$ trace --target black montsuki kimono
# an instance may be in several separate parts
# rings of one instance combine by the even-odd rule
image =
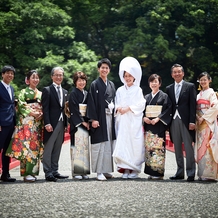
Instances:
[[[91,84],[88,96],[87,105],[87,118],[88,116],[90,120],[95,120],[99,121],[99,125],[101,125],[97,128],[92,128],[90,125],[91,144],[94,144],[103,142],[108,141],[109,136],[107,134],[107,130],[106,117],[105,108],[108,108],[108,102],[114,101],[115,95],[116,90],[115,89],[114,83],[108,80],[107,81],[108,84],[106,85],[103,80],[99,77],[98,79],[94,80]],[[112,140],[115,140],[114,117],[112,115]]]
[[[161,120],[154,125],[150,124],[146,124],[144,121],[145,139],[146,156],[145,167],[144,172],[152,176],[164,176],[165,153],[165,133],[172,119],[172,104],[167,94],[160,90],[154,97],[152,100],[152,95],[151,93],[146,95],[145,97],[146,101],[146,105],[145,109],[148,105],[162,105],[162,109],[161,114],[158,116]],[[148,119],[152,119],[154,118],[150,118]]]

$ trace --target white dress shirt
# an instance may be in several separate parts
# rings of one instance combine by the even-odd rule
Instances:
[[[177,85],[180,85],[179,96],[182,88],[183,80],[179,83],[176,83],[175,81],[174,90],[175,95],[176,93]],[[179,119],[181,119],[181,117],[177,109],[176,109],[175,113],[173,117],[174,120],[178,115]],[[176,99],[176,103],[178,103],[178,99]]]

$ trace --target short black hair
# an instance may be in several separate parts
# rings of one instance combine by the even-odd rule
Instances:
[[[97,67],[100,68],[102,64],[107,64],[111,70],[111,63],[109,59],[105,58],[104,58],[99,61],[98,62]]]
[[[3,74],[8,71],[13,71],[15,73],[16,72],[14,67],[10,65],[7,65],[3,67],[1,71],[2,75]]]

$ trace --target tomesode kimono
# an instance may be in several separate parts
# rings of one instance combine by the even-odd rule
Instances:
[[[150,105],[157,106],[162,106],[161,112],[158,116],[161,120],[154,125],[150,124],[148,124],[144,123],[145,139],[145,166],[144,173],[154,176],[162,177],[164,176],[165,162],[165,133],[169,124],[170,124],[172,117],[171,113],[172,105],[172,104],[167,94],[160,90],[159,91],[153,98],[151,93],[145,96],[146,102],[146,107],[145,111]],[[149,116],[150,120],[156,117]],[[146,117],[146,112],[145,115]]]
[[[69,100],[70,118],[70,124],[71,146],[71,154],[72,172],[72,176],[79,175],[83,175],[90,174],[90,165],[89,144],[89,131],[80,123],[85,122],[87,122],[89,118],[85,117],[87,102],[87,91],[82,91],[76,88],[74,88],[71,93],[70,96]]]
[[[120,65],[119,74],[120,78],[124,85],[119,88],[116,93],[115,102],[115,112],[118,107],[125,107],[129,106],[131,110],[126,113],[122,115],[119,113],[115,115],[115,126],[117,139],[116,140],[115,149],[113,153],[114,160],[117,166],[117,170],[121,173],[123,173],[125,169],[137,171],[139,173],[141,170],[141,166],[144,161],[144,154],[145,150],[144,145],[144,137],[142,121],[143,113],[145,106],[145,100],[141,89],[139,86],[141,78],[141,68],[137,60],[131,57],[127,57],[121,61]],[[135,79],[133,86],[128,87],[124,79],[123,80],[124,71],[130,73]]]
[[[204,91],[202,90],[197,96],[197,116],[203,117],[204,121],[200,125],[196,121],[196,133],[195,154],[195,158],[198,165],[198,173],[197,173],[200,178],[213,179],[218,179],[218,127],[217,123],[218,107],[218,102],[214,89],[210,88]]]
[[[27,115],[31,112],[30,108],[36,111],[42,112],[41,101],[41,92],[36,89],[35,91],[28,87],[24,89],[22,89],[18,97],[18,103],[17,122],[14,133],[12,137],[11,143],[7,151],[6,155],[17,159],[21,161],[20,164],[20,168],[21,176],[34,175],[38,175],[39,171],[40,159],[42,158],[43,150],[43,120],[37,120],[32,116]]]

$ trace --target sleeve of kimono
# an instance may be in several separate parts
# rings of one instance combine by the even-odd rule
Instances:
[[[98,91],[95,85],[95,83],[91,83],[91,84],[88,95],[87,102],[87,117],[91,120],[98,120],[97,111],[98,111],[97,108],[97,97]]]
[[[146,101],[143,95],[142,90],[140,87],[139,88],[136,93],[135,98],[136,102],[135,100],[135,104],[129,106],[132,112],[136,115],[141,115],[141,114],[145,109],[145,105]]]
[[[212,123],[217,119],[218,113],[218,101],[216,95],[217,94],[213,91],[210,95],[209,97],[210,101],[210,108],[206,111],[202,117],[203,117],[207,122]]]
[[[70,122],[74,124],[76,126],[77,126],[83,122],[84,122],[84,120],[79,110],[79,104],[78,97],[77,97],[75,92],[71,92],[69,99],[69,103],[70,115]]]
[[[167,125],[171,122],[172,116],[172,103],[170,99],[166,93],[164,96],[164,101],[162,111],[160,115],[158,116],[162,122],[166,125]]]
[[[115,100],[115,114],[117,109],[119,106],[120,108],[121,98],[121,88],[117,88],[119,89],[116,91]]]
[[[31,112],[30,106],[29,108],[28,105],[25,99],[25,95],[26,89],[22,89],[19,95],[18,96],[18,109],[19,113],[25,117]]]

